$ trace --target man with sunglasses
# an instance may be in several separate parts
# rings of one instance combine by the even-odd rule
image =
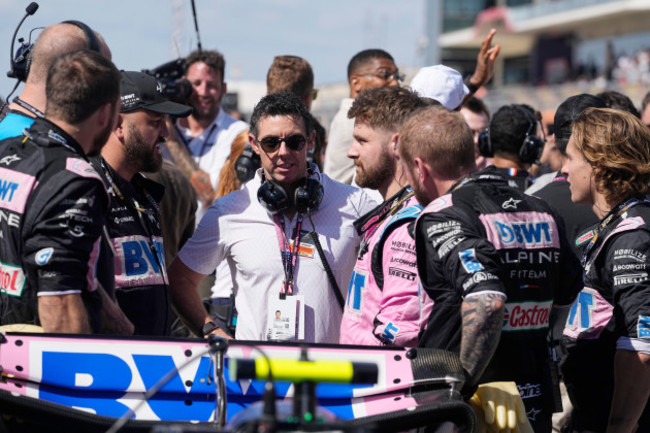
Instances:
[[[324,172],[337,181],[350,184],[354,174],[354,163],[345,155],[353,142],[354,119],[348,118],[347,114],[359,92],[365,89],[387,87],[397,87],[404,78],[399,72],[392,56],[384,50],[378,49],[367,49],[356,54],[350,61],[348,65],[348,78],[350,89],[349,98],[344,98],[341,102],[339,110],[333,118],[329,131],[328,145],[325,154]]]
[[[236,333],[237,339],[262,340],[275,337],[308,342],[338,343],[342,307],[337,298],[343,298],[340,289],[349,281],[360,239],[353,226],[353,221],[374,207],[374,203],[360,190],[334,181],[307,163],[307,152],[314,139],[307,108],[297,96],[289,93],[278,93],[265,96],[254,109],[249,137],[252,148],[260,157],[262,167],[253,179],[241,189],[216,200],[169,269],[170,283],[175,304],[194,330],[225,335],[225,324],[212,322],[205,312],[196,294],[190,298],[184,295],[195,290],[200,281],[223,261],[227,261],[232,279],[238,318]],[[275,313],[280,310],[291,332],[278,333],[273,326]]]

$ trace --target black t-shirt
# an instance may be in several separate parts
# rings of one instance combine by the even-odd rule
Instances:
[[[114,253],[115,295],[120,307],[135,327],[135,335],[158,336],[169,336],[171,316],[170,304],[171,299],[164,256],[162,232],[160,225],[160,211],[157,203],[162,199],[164,188],[159,184],[137,173],[130,182],[120,177],[102,158],[92,158],[93,166],[100,172],[109,190],[111,201],[106,224]]]

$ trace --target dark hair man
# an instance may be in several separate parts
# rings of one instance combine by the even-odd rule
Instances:
[[[405,88],[385,87],[363,90],[354,101],[348,114],[349,118],[355,118],[354,141],[348,152],[356,167],[356,183],[361,187],[377,190],[386,200],[374,209],[355,221],[355,227],[363,239],[349,286],[346,304],[341,326],[340,340],[341,344],[416,346],[422,319],[426,320],[432,304],[426,295],[420,300],[416,270],[414,242],[408,232],[408,224],[414,221],[421,209],[408,185],[396,153],[399,128],[416,109],[424,107],[425,103],[417,94]]]
[[[638,118],[641,118],[641,115],[630,98],[626,95],[622,93],[615,91],[605,91],[595,95],[602,100],[607,108],[617,109],[628,112]]]
[[[341,102],[339,110],[335,115],[330,126],[327,150],[325,154],[324,172],[335,180],[348,184],[352,182],[354,171],[354,163],[345,155],[352,144],[353,140],[354,119],[350,119],[347,115],[354,99],[364,89],[384,87],[397,87],[403,78],[394,62],[393,56],[381,49],[366,49],[354,55],[348,65],[347,73],[350,90],[349,98],[344,98]]]
[[[24,88],[19,96],[15,98],[9,106],[8,116],[0,121],[0,139],[16,136],[20,135],[24,129],[29,128],[36,117],[42,117],[45,110],[46,100],[45,89],[48,69],[55,60],[67,53],[87,48],[89,44],[85,32],[79,26],[69,23],[58,23],[45,28],[36,41],[31,56],[31,61],[29,71]],[[101,36],[95,32],[99,46],[99,52],[110,60],[111,52]]]
[[[275,57],[267,73],[267,94],[289,92],[298,96],[309,110],[313,99],[314,77],[311,66],[306,60],[296,56],[285,55]],[[254,153],[247,136],[244,141],[241,133],[232,145],[229,160],[224,165],[220,175],[219,189],[217,193],[218,198],[240,188],[241,184],[253,178],[260,165],[260,160],[258,155]],[[211,276],[203,280],[199,289],[202,293],[210,285],[210,314],[224,320],[233,315],[232,296],[232,282],[226,262],[220,264],[216,274],[218,275],[213,284]],[[313,125],[316,119],[311,118],[309,123]]]
[[[592,210],[590,205],[576,204],[571,201],[569,185],[564,174],[559,171],[552,181],[533,194],[549,203],[558,214],[564,219],[568,240],[577,255],[581,253],[580,245],[588,241],[588,238],[577,240],[587,229],[596,223],[598,219]],[[557,109],[554,119],[554,138],[561,153],[563,164],[566,160],[566,148],[571,134],[573,121],[578,117],[583,110],[589,107],[605,108],[604,102],[598,97],[587,94],[582,94],[567,98]]]
[[[523,192],[527,188],[532,185],[533,181],[528,171],[532,163],[538,160],[543,150],[544,140],[537,136],[538,122],[531,107],[514,104],[501,107],[493,116],[490,122],[489,129],[484,132],[479,145],[482,156],[493,157],[493,165],[498,173],[508,177],[509,184]]]
[[[189,117],[177,119],[174,132],[170,131],[170,137],[165,147],[174,161],[191,180],[199,198],[196,223],[198,223],[215,197],[221,170],[230,154],[232,144],[239,134],[244,134],[248,127],[245,122],[239,121],[226,114],[220,106],[222,99],[228,89],[224,81],[225,60],[218,51],[204,50],[192,52],[185,60],[186,70],[185,78],[192,84],[193,90],[188,102],[194,109]]]
[[[475,155],[477,170],[481,170],[491,164],[491,159],[480,154],[478,144],[478,138],[481,132],[488,128],[490,121],[490,113],[484,102],[480,99],[472,96],[463,102],[459,110],[466,121],[472,132],[475,146]]]
[[[650,132],[637,117],[624,111],[601,108],[586,108],[573,123],[573,131],[566,150],[567,158],[562,170],[570,183],[571,199],[576,203],[591,204],[600,221],[584,251],[582,258],[585,274],[584,288],[571,309],[564,333],[564,341],[568,354],[563,366],[564,379],[573,405],[572,424],[573,431],[614,432],[650,431],[650,410],[648,406],[650,391],[650,290],[647,271],[650,267],[650,190]]]
[[[582,286],[579,264],[566,242],[562,225],[558,223],[548,205],[509,186],[505,177],[490,168],[474,173],[475,163],[471,131],[459,113],[433,107],[417,112],[400,131],[399,155],[405,166],[407,176],[419,202],[425,207],[416,223],[415,234],[418,273],[421,285],[434,303],[426,328],[419,341],[420,346],[445,349],[458,353],[466,375],[465,391],[469,395],[478,383],[514,380],[518,385],[534,431],[550,431],[553,408],[553,392],[549,366],[550,356],[546,341],[552,305],[569,306]]]
[[[86,333],[100,330],[100,307],[109,303],[109,298],[100,299],[104,290],[98,290],[95,272],[101,232],[109,199],[100,178],[85,157],[99,154],[116,122],[119,105],[119,73],[113,64],[98,53],[85,50],[66,54],[58,58],[49,69],[45,87],[46,98],[45,117],[36,119],[25,135],[3,141],[0,147],[0,183],[3,187],[0,196],[0,230],[3,234],[3,241],[0,245],[0,259],[2,270],[2,288],[0,298],[0,324],[25,323],[41,325],[45,332]]]
[[[273,93],[288,92],[296,94],[305,104],[311,110],[312,101],[315,99],[314,84],[314,75],[311,65],[304,59],[297,56],[285,55],[275,57],[267,73],[267,94]]]
[[[269,336],[274,310],[303,312],[292,317],[290,339],[311,342],[338,342],[343,300],[339,288],[349,281],[359,240],[352,222],[375,206],[362,191],[333,181],[307,162],[307,152],[313,141],[307,108],[297,96],[288,92],[266,95],[256,106],[252,115],[249,138],[252,148],[261,158],[261,167],[254,179],[245,184],[242,189],[217,199],[169,269],[170,283],[176,307],[189,321],[194,330],[213,331],[224,334],[225,325],[211,322],[198,298],[177,300],[187,292],[194,293],[196,286],[222,262],[227,262],[232,278],[236,307],[239,314],[236,331],[237,339],[262,340]]]
[[[641,119],[644,124],[650,128],[650,91],[648,92],[647,92],[642,101],[641,110]]]
[[[159,204],[165,191],[162,185],[146,178],[140,172],[156,172],[162,168],[162,155],[160,147],[168,135],[166,124],[166,115],[181,117],[189,115],[191,107],[171,102],[159,91],[160,87],[154,77],[140,72],[122,71],[121,76],[121,107],[117,123],[99,157],[92,160],[94,167],[102,176],[111,196],[109,215],[106,225],[115,256],[115,292],[118,303],[135,327],[135,335],[169,335],[170,319],[170,297],[164,256]]]

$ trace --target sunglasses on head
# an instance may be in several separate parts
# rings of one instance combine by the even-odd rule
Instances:
[[[307,143],[307,139],[303,135],[296,134],[284,138],[273,136],[269,136],[265,137],[260,140],[255,139],[265,152],[273,152],[280,148],[280,144],[284,141],[286,145],[290,150],[295,151],[299,151],[303,149]]]

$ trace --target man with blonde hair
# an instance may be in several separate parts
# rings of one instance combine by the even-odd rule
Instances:
[[[470,396],[478,384],[496,381],[515,381],[525,405],[529,420],[536,432],[550,432],[553,407],[553,387],[550,372],[550,354],[546,342],[552,305],[569,306],[582,286],[578,261],[565,240],[563,227],[548,205],[509,186],[506,178],[492,166],[475,173],[475,158],[472,134],[462,115],[439,107],[429,107],[415,114],[400,131],[399,154],[411,186],[424,209],[415,225],[417,268],[421,286],[434,303],[426,328],[419,341],[419,346],[443,349],[458,353],[467,375],[463,393]]]
[[[570,312],[564,332],[567,355],[563,370],[567,390],[574,406],[572,421],[573,431],[614,432],[650,431],[650,411],[647,404],[650,391],[650,285],[648,275],[650,267],[650,157],[650,131],[637,117],[624,111],[602,108],[587,108],[573,123],[573,132],[566,149],[567,158],[562,168],[570,185],[572,202],[592,205],[600,221],[591,232],[591,241],[585,245],[582,260],[585,272],[585,284]]]
[[[308,109],[311,109],[312,103],[316,96],[314,89],[314,76],[311,64],[301,57],[290,55],[275,56],[267,74],[267,93],[289,92],[295,94],[304,102]]]

